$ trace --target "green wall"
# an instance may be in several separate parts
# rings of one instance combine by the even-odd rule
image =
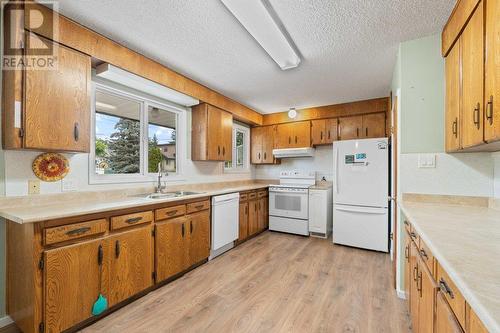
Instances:
[[[441,55],[441,39],[440,34],[401,43],[400,48],[400,78],[395,80],[400,82],[401,92],[401,125],[400,129],[401,137],[401,153],[423,153],[444,152],[444,113],[445,91],[444,60]]]

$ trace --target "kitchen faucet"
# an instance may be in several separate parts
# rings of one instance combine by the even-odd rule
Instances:
[[[159,162],[158,165],[158,169],[157,184],[155,192],[158,193],[162,193],[162,191],[166,189],[166,183],[163,187],[161,183],[161,182],[163,175],[168,176],[168,172],[163,172],[162,167],[162,162]]]

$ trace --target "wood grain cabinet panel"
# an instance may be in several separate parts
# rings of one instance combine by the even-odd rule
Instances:
[[[273,150],[275,147],[275,140],[276,126],[263,126],[259,127],[255,127],[251,129],[251,164],[277,164],[280,162],[274,158],[273,154]]]
[[[486,26],[485,31],[486,35],[485,44],[486,53],[485,72],[485,99],[484,103],[485,107],[485,141],[490,142],[500,140],[500,2],[497,0],[486,1]]]
[[[300,121],[296,122],[277,125],[277,148],[296,148],[311,147],[311,121]]]
[[[53,47],[57,56],[56,68],[52,70],[39,70],[28,67],[24,70],[24,117],[23,121],[24,133],[24,148],[30,149],[77,152],[89,152],[90,146],[90,101],[91,61],[90,57],[74,50],[42,38],[43,41]],[[27,51],[29,57],[32,51]]]
[[[351,117],[345,117],[339,118],[339,140],[347,140],[356,139],[360,138],[363,123],[362,120],[362,116],[355,116]]]
[[[239,241],[243,241],[247,239],[248,237],[248,223],[249,211],[248,213],[249,206],[248,202],[241,202],[239,205],[239,235],[238,239]]]
[[[419,312],[418,316],[419,324],[418,323],[419,328],[418,332],[425,333],[434,333],[434,318],[435,296],[436,289],[432,274],[428,270],[425,266],[425,262],[419,257],[418,261],[419,269],[418,275],[419,281]]]
[[[487,333],[489,332],[477,315],[470,307],[471,306],[467,305],[467,333]]]
[[[108,302],[110,307],[152,286],[153,282],[152,278],[153,266],[152,230],[150,224],[145,226],[114,235],[109,238],[110,268],[110,278],[109,283],[110,289]]]
[[[437,282],[447,301],[454,313],[458,321],[462,327],[465,327],[466,317],[466,302],[463,296],[458,289],[452,280],[444,270],[438,262],[436,275],[437,277]]]
[[[442,293],[438,291],[436,299],[436,308],[435,329],[435,333],[462,333],[464,332],[455,317],[452,310],[448,305]]]
[[[44,290],[44,320],[46,332],[61,332],[92,316],[92,307],[101,292],[105,297],[109,297],[108,288],[108,269],[109,253],[107,240],[99,239],[46,251],[44,255],[45,266],[43,282]]]
[[[404,289],[407,299],[409,299],[410,293],[410,286],[411,270],[412,272],[410,261],[410,260],[411,239],[409,235],[405,230],[404,235],[404,267],[403,265],[404,273]],[[410,302],[408,302],[409,306]]]
[[[410,306],[409,304],[410,312],[410,316],[412,323],[412,332],[419,332],[419,302],[420,296],[419,277],[418,254],[418,250],[415,244],[411,241],[410,252],[410,265],[411,269],[410,284]]]
[[[177,205],[179,206],[174,206],[163,208],[157,209],[155,212],[155,218],[158,222],[160,220],[169,219],[185,215],[186,211],[186,205]]]
[[[248,232],[249,236],[253,236],[255,234],[259,231],[259,219],[258,200],[256,199],[252,199],[248,201]]]
[[[326,125],[325,123],[326,131],[326,143],[333,143],[333,142],[338,140],[338,118],[333,118],[329,119],[326,119]]]
[[[129,214],[118,216],[111,217],[111,229],[114,230],[125,228],[140,224],[149,223],[153,221],[153,211],[147,211],[145,212],[141,212]]]
[[[186,206],[186,210],[187,214],[189,214],[201,211],[210,209],[210,202],[209,200],[205,200],[205,201],[196,202],[187,204]]]
[[[285,124],[281,124],[277,125],[277,148],[283,149],[292,147],[292,142],[294,142],[294,132],[293,128],[295,123],[287,123]]]
[[[209,258],[210,252],[210,215],[209,211],[202,211],[204,212],[195,213],[188,216],[189,230],[189,250],[188,248],[189,256],[188,267],[198,263],[205,259]]]
[[[318,120],[312,120],[311,123],[311,139],[312,145],[319,145],[326,144],[327,142],[326,121],[325,119],[322,119]]]
[[[386,137],[386,113],[376,113],[374,114],[362,115],[362,125],[361,138],[379,138]]]
[[[447,152],[452,152],[461,149],[460,140],[460,113],[461,101],[460,92],[461,86],[460,65],[460,52],[461,48],[459,39],[448,55],[445,60],[446,95],[445,106],[445,147]]]
[[[185,241],[188,231],[186,227],[187,217],[183,216],[177,218],[165,221],[166,222],[156,223],[155,228],[155,261],[156,281],[159,282],[167,279],[181,272],[189,267],[189,250]]]
[[[44,228],[44,244],[47,245],[54,244],[62,242],[101,234],[105,233],[108,229],[108,221],[105,219],[99,219],[95,220],[72,224],[48,228]]]
[[[476,146],[483,143],[484,109],[483,98],[484,78],[484,11],[483,9],[484,1],[481,1],[464,30],[461,37],[462,63],[462,99],[463,103],[462,110],[462,144],[464,148]]]

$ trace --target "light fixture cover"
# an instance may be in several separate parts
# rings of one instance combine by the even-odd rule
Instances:
[[[295,108],[290,108],[288,113],[288,117],[292,119],[295,119],[297,115],[297,112]]]
[[[279,66],[283,70],[294,68],[298,66],[301,60],[294,46],[282,24],[279,21],[267,0],[220,0],[243,26]]]
[[[134,74],[107,63],[104,63],[96,67],[96,75],[103,78],[133,89],[170,101],[183,106],[191,106],[199,104],[199,100],[187,95]]]

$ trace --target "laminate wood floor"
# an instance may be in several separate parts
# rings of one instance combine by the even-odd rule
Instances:
[[[83,330],[83,332],[233,332],[411,332],[405,302],[397,298],[391,283],[391,265],[389,255],[334,245],[331,241],[270,232],[266,232],[165,286],[154,291]]]

